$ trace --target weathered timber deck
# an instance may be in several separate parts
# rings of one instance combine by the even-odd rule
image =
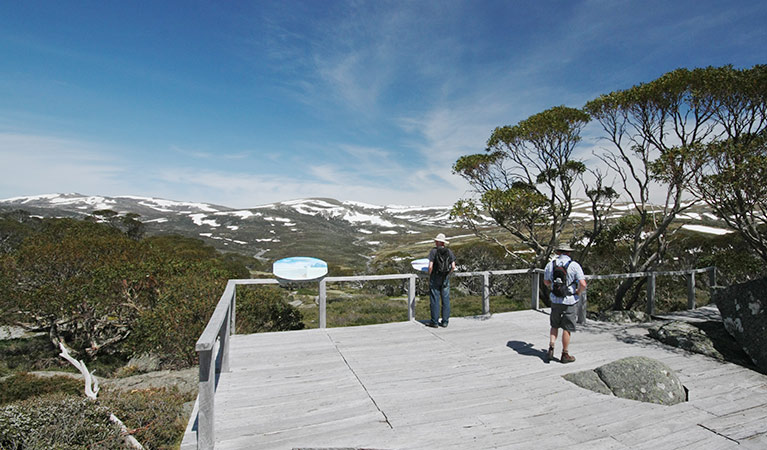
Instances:
[[[489,318],[452,318],[448,329],[431,329],[417,322],[234,336],[231,342],[231,372],[222,373],[215,400],[216,449],[368,448],[373,449],[556,449],[722,449],[767,448],[767,377],[752,370],[673,348],[646,337],[644,327],[588,322],[573,337],[570,352],[578,358],[573,364],[545,363],[542,356],[548,343],[548,316],[544,310],[496,314]],[[689,402],[672,406],[649,404],[598,394],[575,386],[560,377],[567,373],[585,370],[625,357],[638,355],[659,359],[675,370],[689,391]],[[189,427],[181,449],[195,448],[195,434]]]

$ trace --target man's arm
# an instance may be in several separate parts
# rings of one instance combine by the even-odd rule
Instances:
[[[433,261],[429,261],[428,269],[428,273],[431,274],[433,269]]]
[[[575,295],[581,296],[579,295],[586,290],[587,284],[585,279],[580,279],[582,280],[579,280],[578,286],[575,291]]]

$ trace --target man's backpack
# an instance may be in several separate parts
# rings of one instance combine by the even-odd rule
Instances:
[[[570,260],[563,266],[559,266],[554,263],[552,275],[552,287],[551,292],[557,297],[563,298],[570,294],[568,291],[569,286],[567,282],[567,270],[572,260]]]
[[[439,274],[447,274],[451,271],[452,265],[450,258],[450,254],[449,250],[445,247],[438,247],[436,253],[434,260],[433,271]]]

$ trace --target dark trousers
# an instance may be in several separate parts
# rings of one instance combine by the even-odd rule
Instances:
[[[430,277],[429,283],[430,293],[430,304],[431,322],[434,324],[438,324],[440,315],[440,299],[441,301],[441,315],[443,323],[448,323],[450,315],[450,290],[449,277],[445,275],[435,275]]]

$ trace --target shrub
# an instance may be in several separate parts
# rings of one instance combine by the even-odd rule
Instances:
[[[286,295],[283,290],[273,287],[266,287],[252,288],[242,287],[237,290],[237,300],[236,323],[237,333],[245,334],[263,332],[305,329],[302,315],[300,311],[286,302]]]
[[[47,369],[51,367],[64,367],[66,363],[59,357],[47,336],[36,336],[29,338],[21,338],[5,340],[0,340],[0,365],[11,371],[30,371]]]
[[[110,412],[107,407],[84,397],[80,398],[59,393],[51,395],[32,398],[0,407],[0,448],[7,450],[48,449],[53,448],[66,450],[83,448],[116,449],[125,448],[118,427],[109,420]]]
[[[165,449],[178,448],[184,433],[188,417],[183,408],[183,404],[187,401],[193,400],[193,395],[184,398],[175,387],[170,389],[163,388],[155,389],[136,390],[128,392],[105,390],[99,395],[99,403],[107,406],[111,412],[121,419],[134,437],[147,449]]]
[[[77,395],[83,392],[84,388],[83,381],[67,376],[60,376],[42,377],[22,372],[10,376],[2,381],[0,392],[0,405],[29,398],[35,396],[56,393],[62,393],[72,395]]]

